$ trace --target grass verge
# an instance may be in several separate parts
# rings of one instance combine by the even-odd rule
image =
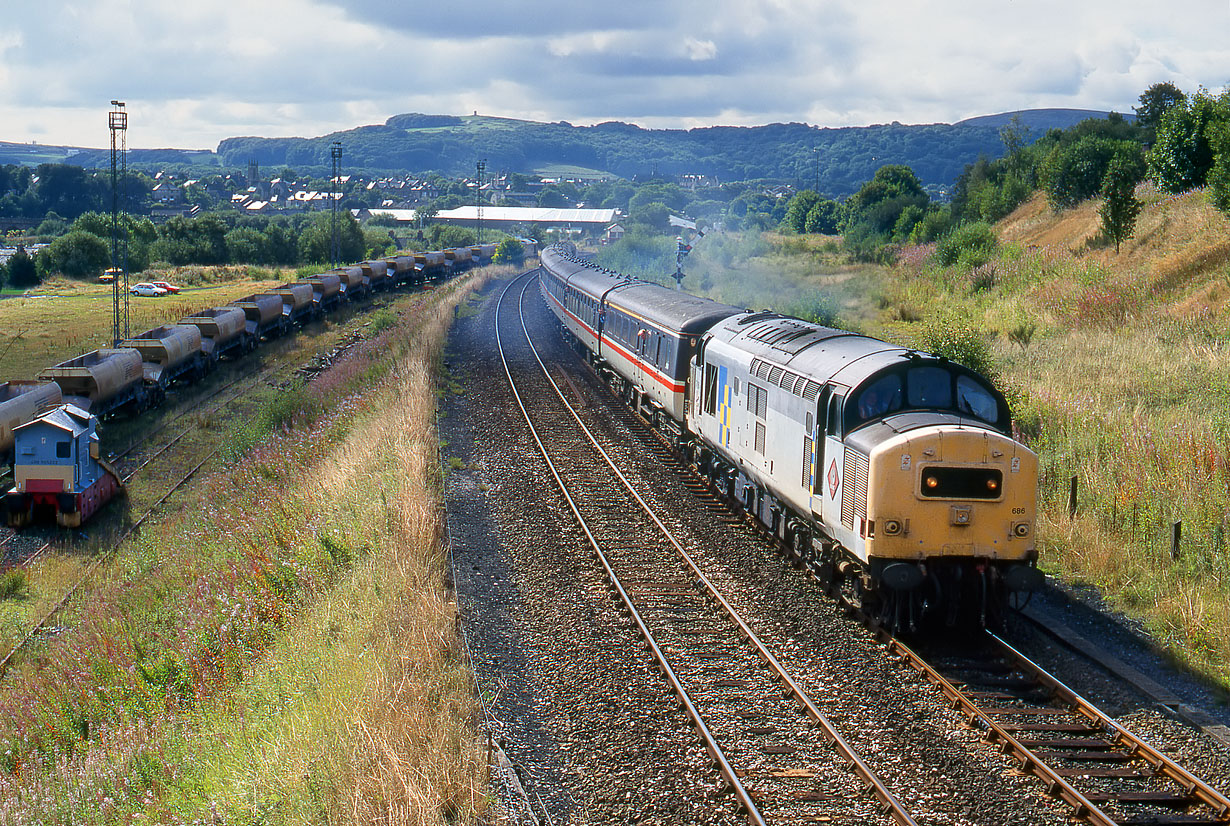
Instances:
[[[439,542],[438,443],[432,424],[436,365],[455,308],[484,275],[478,274],[393,305],[398,318],[296,393],[294,405],[275,397],[258,418],[263,434],[224,471],[207,480],[179,515],[151,527],[116,555],[82,602],[3,685],[0,701],[0,820],[7,823],[219,822],[224,823],[470,823],[484,810],[480,753],[474,742],[472,688],[454,633],[455,608],[444,588],[446,562]]]

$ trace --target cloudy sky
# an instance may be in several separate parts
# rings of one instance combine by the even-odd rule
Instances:
[[[1147,85],[1169,79],[1188,92],[1200,86],[1220,90],[1230,79],[1230,0],[1126,3],[1110,0],[622,0],[607,2],[541,0],[6,0],[0,31],[0,140],[93,146],[108,144],[107,111],[113,97],[128,103],[130,147],[215,148],[220,139],[237,135],[312,136],[384,120],[397,113],[484,114],[585,124],[617,119],[660,128],[800,121],[823,126],[942,122],[1022,108],[1059,107],[1129,110]]]

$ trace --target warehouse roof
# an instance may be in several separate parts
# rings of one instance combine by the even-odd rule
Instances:
[[[570,223],[574,224],[591,223],[607,225],[613,221],[616,211],[612,209],[592,209],[525,207],[485,207],[483,209],[483,221],[489,221],[555,223]],[[437,212],[436,220],[473,221],[478,220],[477,207],[472,205]]]

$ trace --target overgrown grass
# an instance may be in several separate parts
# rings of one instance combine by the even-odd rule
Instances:
[[[269,432],[205,485],[183,517],[150,527],[120,553],[37,656],[38,667],[11,673],[0,696],[0,819],[14,823],[215,822],[238,823],[470,823],[482,810],[481,755],[473,746],[471,685],[454,636],[454,608],[443,589],[445,560],[439,543],[437,441],[432,428],[433,372],[454,307],[479,275],[403,303],[397,322],[351,352],[314,381],[265,404],[260,415]]]
[[[960,316],[982,334],[1014,405],[1022,435],[1042,456],[1042,541],[1044,565],[1065,579],[1097,586],[1113,605],[1144,621],[1172,656],[1230,688],[1230,374],[1230,284],[1225,275],[1224,227],[1186,203],[1186,221],[1164,223],[1157,211],[1181,211],[1173,204],[1156,200],[1141,218],[1152,240],[1138,243],[1121,259],[1083,244],[1035,246],[1008,242],[987,262],[997,273],[993,285],[974,285],[967,267],[941,267],[927,250],[906,251],[878,294],[882,334],[898,340],[926,341],[917,332],[938,317]],[[1093,232],[1067,213],[1031,225],[1035,237],[1088,237]],[[1080,499],[1077,519],[1067,520],[1067,496],[1072,475],[1078,478]],[[1171,525],[1182,521],[1180,558],[1171,558]]]

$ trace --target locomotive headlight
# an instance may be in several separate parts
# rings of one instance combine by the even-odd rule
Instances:
[[[999,490],[999,481],[994,478],[988,478],[986,481],[986,485],[988,490],[993,492]]]
[[[925,478],[925,483],[927,487],[933,489],[937,487],[939,483],[938,478],[934,476],[929,476]]]
[[[1013,527],[1013,532],[1015,536],[1024,538],[1030,534],[1030,524],[1026,522],[1018,522]]]
[[[895,536],[900,534],[902,530],[902,523],[898,520],[890,519],[883,522],[883,531],[886,536]]]

